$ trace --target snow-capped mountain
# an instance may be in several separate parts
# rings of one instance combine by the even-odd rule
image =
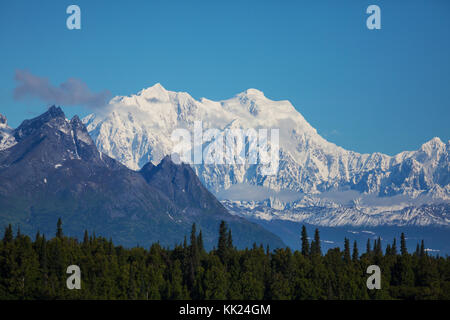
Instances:
[[[202,120],[203,130],[214,128],[220,130],[222,135],[233,129],[279,129],[279,167],[276,175],[261,175],[261,165],[245,164],[235,165],[209,164],[193,165],[195,171],[206,187],[217,194],[240,185],[248,185],[275,192],[277,197],[287,192],[294,195],[292,199],[281,201],[289,204],[280,214],[288,215],[294,212],[288,208],[302,196],[312,197],[311,203],[303,203],[305,208],[327,208],[327,212],[339,213],[338,207],[354,205],[357,214],[392,212],[429,203],[448,203],[450,192],[450,169],[449,152],[450,142],[444,143],[439,138],[435,138],[422,145],[418,151],[407,151],[391,156],[379,153],[363,154],[346,150],[324,139],[317,132],[292,105],[289,101],[274,101],[269,99],[259,90],[249,89],[228,100],[214,101],[204,98],[196,100],[187,93],[169,91],[158,84],[130,96],[119,96],[112,99],[106,109],[101,113],[88,115],[83,121],[100,151],[118,160],[130,168],[137,170],[149,161],[158,164],[164,156],[172,153],[174,145],[170,137],[175,129],[185,128],[193,132],[195,121]],[[343,203],[338,192],[357,192]],[[378,205],[373,198],[390,198],[389,205]],[[240,191],[240,201],[253,200],[253,190],[245,198]],[[267,209],[277,210],[276,200],[266,203]],[[203,145],[204,151],[210,146],[211,141],[207,140]],[[409,200],[396,201],[396,197],[401,195]],[[356,219],[343,219],[350,223]],[[443,219],[442,224],[448,224],[448,220]],[[235,200],[230,196],[224,200]],[[243,211],[248,207],[242,203]],[[433,223],[433,219],[424,219]],[[234,201],[233,208],[238,204]],[[361,194],[364,199],[359,200]]]

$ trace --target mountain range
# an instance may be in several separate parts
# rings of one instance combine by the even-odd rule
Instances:
[[[324,139],[304,118],[289,101],[272,101],[259,90],[249,89],[227,100],[215,101],[204,98],[197,100],[187,93],[170,91],[158,84],[130,96],[117,96],[100,112],[89,115],[83,119],[89,133],[99,150],[133,170],[138,170],[150,161],[156,165],[173,152],[174,144],[170,136],[175,129],[184,128],[193,131],[195,122],[201,120],[204,130],[212,128],[219,129],[224,136],[232,129],[279,129],[279,169],[276,175],[262,175],[260,164],[197,164],[192,166],[202,183],[221,200],[224,205],[235,215],[266,220],[280,219],[326,226],[380,226],[385,225],[450,226],[450,166],[449,155],[450,141],[444,142],[437,137],[425,143],[416,151],[404,151],[392,157],[381,153],[363,154],[342,148]],[[203,143],[203,150],[207,149],[212,141],[206,139]]]
[[[173,163],[169,157],[162,157],[158,164],[147,163],[138,170],[133,170],[98,150],[81,120],[76,115],[69,121],[60,107],[53,106],[40,116],[23,122],[16,130],[9,127],[4,116],[0,116],[0,226],[11,224],[20,227],[22,233],[33,234],[38,231],[50,236],[54,235],[57,218],[62,218],[65,233],[82,238],[85,229],[111,239],[117,244],[128,246],[146,246],[158,241],[163,245],[171,246],[182,242],[184,236],[188,236],[194,222],[201,229],[206,248],[211,249],[217,242],[219,224],[224,219],[232,230],[235,245],[242,248],[257,243],[267,244],[274,248],[284,246],[280,238],[256,224],[229,213],[219,201],[205,188],[189,165]]]

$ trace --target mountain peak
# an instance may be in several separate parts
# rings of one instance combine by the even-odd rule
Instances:
[[[424,143],[421,148],[422,150],[427,149],[433,149],[440,148],[446,145],[445,144],[439,137],[435,137],[430,140]]]
[[[432,138],[429,142],[431,142],[439,144],[443,144],[442,140],[438,137],[436,137]]]
[[[0,151],[8,148],[12,146],[16,143],[15,139],[12,135],[13,129],[10,128],[7,123],[7,119],[4,115],[0,114]]]
[[[156,84],[150,87],[142,89],[138,94],[138,96],[141,96],[148,99],[155,98],[159,100],[166,100],[167,97],[168,99],[168,92],[160,83],[156,83]]]
[[[179,168],[183,168],[187,166],[184,163],[176,164],[172,161],[171,155],[165,155],[157,167],[156,165],[155,167],[159,168],[163,168],[167,169],[169,168],[174,170]]]
[[[55,105],[52,105],[48,110],[47,112],[42,115],[42,116],[47,115],[51,117],[52,118],[60,117],[64,117],[65,119],[65,115],[64,113],[60,107],[56,107]]]
[[[164,90],[166,90],[162,85],[162,84],[158,82],[159,83],[154,84],[151,88],[156,88]]]
[[[263,92],[257,89],[251,88],[250,88],[238,95],[240,96],[244,96],[253,98],[257,98],[260,97],[265,98],[265,96]]]
[[[0,128],[5,127],[7,127],[7,120],[6,116],[5,116],[0,113]]]
[[[26,136],[31,134],[40,128],[45,124],[51,122],[58,126],[62,126],[66,121],[65,115],[61,108],[53,105],[44,113],[32,119],[28,120],[24,120],[16,130],[15,129],[14,135],[17,140],[20,140]]]

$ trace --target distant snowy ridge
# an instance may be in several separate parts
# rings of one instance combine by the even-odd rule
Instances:
[[[364,226],[369,226],[373,227],[386,225],[395,226],[444,226],[448,227],[450,224],[450,203],[428,204],[424,204],[416,206],[402,205],[394,206],[387,208],[376,207],[348,206],[332,204],[326,205],[306,205],[301,203],[295,202],[285,207],[277,207],[268,202],[268,200],[262,202],[222,200],[222,204],[232,213],[240,216],[265,220],[274,220],[278,219],[324,226],[351,226],[355,227]]]

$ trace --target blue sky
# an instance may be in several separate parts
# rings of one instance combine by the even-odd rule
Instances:
[[[436,135],[446,142],[450,137],[450,0],[383,1],[379,0],[257,1],[246,0],[236,1],[103,1],[2,1],[0,5],[0,112],[8,117],[11,126],[16,127],[23,119],[32,117],[46,110],[46,103],[38,100],[14,100],[13,93],[17,83],[14,79],[15,70],[25,70],[58,85],[70,78],[79,78],[94,92],[108,90],[114,95],[128,95],[159,82],[169,90],[189,92],[194,98],[226,99],[248,88],[260,88],[270,99],[288,99],[323,136],[340,146],[360,152],[383,152],[389,154],[415,149]],[[81,7],[82,30],[66,29],[66,9],[72,3]],[[371,4],[380,5],[382,29],[370,31],[366,27],[366,8]],[[68,116],[89,114],[89,109],[79,106],[63,107]]]

